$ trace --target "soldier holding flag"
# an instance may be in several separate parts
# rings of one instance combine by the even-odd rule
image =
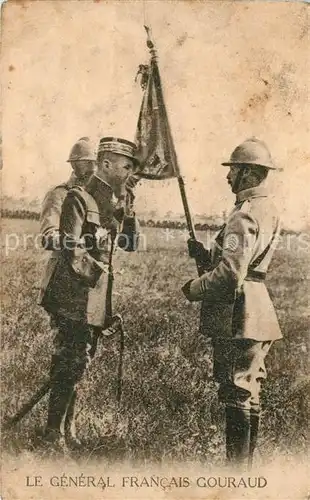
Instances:
[[[197,241],[188,205],[183,179],[180,173],[165,106],[154,44],[150,37],[150,29],[146,27],[151,58],[149,66],[140,65],[139,72],[147,74],[142,79],[144,94],[139,117],[136,138],[140,160],[140,175],[145,178],[158,179],[177,177],[190,236],[188,243],[190,256],[195,258],[199,277],[186,283],[182,289],[188,301],[201,301],[201,332],[211,337],[214,349],[214,375],[219,384],[219,398],[226,404],[226,428],[227,460],[232,465],[251,466],[258,433],[260,413],[260,403],[259,399],[261,382],[266,378],[265,358],[273,342],[282,337],[275,312],[264,282],[280,231],[279,219],[265,186],[268,173],[275,168],[266,144],[255,138],[248,139],[234,150],[229,161],[222,164],[230,167],[227,179],[236,198],[236,204],[227,221],[217,236],[211,251],[205,249],[202,243]]]
[[[269,196],[265,184],[268,173],[275,168],[266,144],[254,137],[245,141],[234,150],[229,161],[222,164],[231,167],[226,178],[236,198],[235,206],[218,235],[210,251],[206,250],[201,242],[192,239],[188,242],[190,256],[195,258],[204,269],[201,276],[191,280],[183,286],[183,292],[189,301],[202,301],[200,331],[212,338],[214,356],[214,376],[219,385],[219,398],[226,406],[226,448],[227,460],[230,465],[242,468],[251,467],[257,440],[260,414],[260,393],[261,383],[266,377],[265,358],[273,342],[282,337],[276,315],[264,281],[274,252],[280,229],[277,212]]]

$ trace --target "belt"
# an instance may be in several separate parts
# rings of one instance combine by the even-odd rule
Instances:
[[[264,282],[264,281],[266,277],[266,273],[249,269],[246,277],[245,280],[249,281],[260,282]]]

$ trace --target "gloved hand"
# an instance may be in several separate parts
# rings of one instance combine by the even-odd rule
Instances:
[[[130,174],[126,180],[125,185],[127,196],[129,196],[129,200],[131,204],[133,204],[135,197],[134,189],[140,180],[140,177],[134,174]]]
[[[122,222],[126,211],[126,197],[125,195],[121,195],[118,199],[116,204],[115,205],[114,210],[114,214],[113,214],[115,218],[118,222]]]
[[[127,177],[125,184],[126,189],[131,189],[135,188],[135,187],[141,179],[140,176],[137,175],[133,173]]]
[[[187,241],[189,256],[196,259],[197,263],[202,264],[210,265],[211,258],[209,250],[205,249],[203,243],[192,238],[191,238]]]
[[[138,220],[135,216],[129,216],[125,215],[123,219],[122,226],[119,234],[117,240],[117,245],[125,251],[129,252],[136,251],[138,247],[139,243],[140,228]]]

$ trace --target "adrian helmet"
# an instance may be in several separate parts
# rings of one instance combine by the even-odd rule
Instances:
[[[274,164],[272,160],[271,155],[267,146],[264,142],[254,137],[247,139],[235,148],[230,157],[229,161],[223,162],[222,165],[227,166],[243,166],[247,165],[260,166],[273,170],[280,170]]]
[[[82,137],[74,144],[70,152],[69,159],[66,161],[71,162],[79,160],[85,160],[96,161],[97,157],[96,156],[96,152],[94,146],[90,140],[89,137]]]

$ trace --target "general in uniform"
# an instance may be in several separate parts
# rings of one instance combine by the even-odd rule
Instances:
[[[62,447],[65,439],[67,446],[75,448],[81,446],[75,431],[75,402],[77,394],[77,386],[95,353],[98,339],[103,329],[107,328],[106,307],[106,298],[111,250],[118,236],[119,245],[126,251],[134,251],[137,246],[137,222],[134,215],[126,215],[121,205],[126,196],[126,185],[135,165],[135,145],[124,139],[108,137],[100,140],[97,161],[97,171],[89,177],[85,186],[74,186],[68,192],[63,202],[59,225],[60,253],[41,300],[41,304],[53,318],[58,330],[55,341],[55,352],[52,357],[51,370],[51,387],[45,436],[46,440]]]
[[[212,338],[214,361],[214,376],[219,385],[219,400],[225,404],[226,412],[226,452],[228,464],[240,467],[251,467],[258,434],[260,411],[260,395],[261,383],[266,377],[265,358],[273,342],[282,337],[275,311],[265,284],[266,274],[276,246],[280,230],[280,224],[276,209],[268,195],[266,180],[269,171],[276,169],[272,161],[270,153],[265,143],[254,137],[245,141],[234,150],[229,161],[222,163],[230,168],[227,178],[232,190],[236,195],[236,203],[227,220],[217,236],[210,250],[205,249],[201,242],[192,239],[188,241],[190,256],[195,258],[202,270],[202,275],[184,284],[183,291],[188,301],[202,301],[200,326],[201,332]]]

